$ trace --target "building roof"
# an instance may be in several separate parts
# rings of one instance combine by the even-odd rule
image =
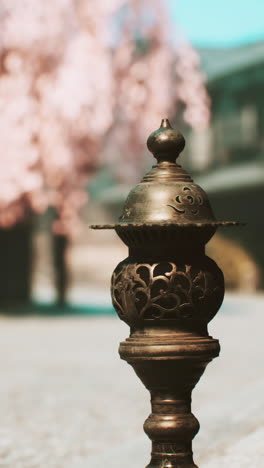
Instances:
[[[196,177],[195,180],[204,190],[210,194],[225,192],[229,192],[259,187],[259,186],[264,187],[264,166],[262,161],[256,161],[238,165],[221,167],[207,175]]]
[[[261,41],[241,46],[226,48],[199,48],[198,51],[201,57],[202,67],[207,77],[207,81],[212,81],[243,69],[262,63],[264,64],[264,41]]]

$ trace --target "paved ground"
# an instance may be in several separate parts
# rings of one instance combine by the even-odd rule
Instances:
[[[149,460],[149,442],[142,430],[142,423],[149,413],[148,394],[127,364],[120,361],[117,352],[117,343],[128,335],[128,327],[114,317],[20,318],[2,318],[0,329],[0,367],[1,371],[0,392],[0,468],[124,468],[143,468]],[[236,297],[228,296],[222,311],[210,327],[211,334],[221,340],[222,350],[221,357],[211,363],[194,393],[193,411],[200,420],[201,430],[194,442],[195,460],[201,468],[262,468],[264,453],[264,400],[263,353],[264,297]]]

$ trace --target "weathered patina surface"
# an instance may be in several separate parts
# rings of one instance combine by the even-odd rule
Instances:
[[[144,430],[152,441],[152,453],[149,468],[164,468],[195,467],[192,454],[192,440],[199,429],[199,423],[191,411],[191,394],[209,362],[220,353],[219,342],[208,335],[207,324],[214,317],[221,305],[224,295],[224,281],[222,273],[214,261],[205,255],[205,245],[214,234],[218,226],[233,225],[237,223],[217,221],[214,216],[208,199],[204,191],[194,183],[190,175],[175,162],[185,144],[183,136],[172,128],[168,120],[164,119],[159,129],[151,134],[146,144],[157,160],[157,164],[129,194],[118,224],[92,227],[99,229],[114,228],[119,236],[129,248],[129,256],[115,268],[112,278],[112,300],[119,317],[131,327],[130,337],[120,345],[120,357],[133,366],[136,373],[151,394],[152,412],[144,425]]]

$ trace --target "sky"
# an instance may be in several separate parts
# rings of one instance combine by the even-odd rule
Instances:
[[[232,46],[263,39],[264,41],[264,0],[167,0],[172,17],[182,29],[187,37],[196,45],[213,46]]]

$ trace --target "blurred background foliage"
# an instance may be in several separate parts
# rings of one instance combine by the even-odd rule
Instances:
[[[30,0],[0,0],[0,104],[1,108],[0,137],[2,145],[0,178],[1,182],[0,199],[0,305],[26,305],[33,298],[46,302],[56,300],[62,305],[74,303],[88,303],[109,288],[110,275],[117,262],[126,255],[126,250],[112,232],[96,234],[89,231],[88,224],[94,222],[112,222],[118,218],[127,193],[152,163],[145,146],[147,135],[159,126],[161,118],[168,117],[183,132],[188,143],[180,161],[208,193],[218,219],[238,220],[248,223],[245,227],[217,234],[208,246],[208,252],[223,268],[228,288],[251,293],[263,287],[263,271],[264,265],[262,204],[264,181],[263,148],[264,107],[262,91],[264,46],[258,24],[247,28],[245,20],[252,2],[228,2],[229,19],[222,24],[227,14],[227,3],[222,1],[217,14],[208,1],[199,2],[199,7],[190,1],[134,0],[60,0],[41,2]],[[242,21],[232,22],[239,7]]]

